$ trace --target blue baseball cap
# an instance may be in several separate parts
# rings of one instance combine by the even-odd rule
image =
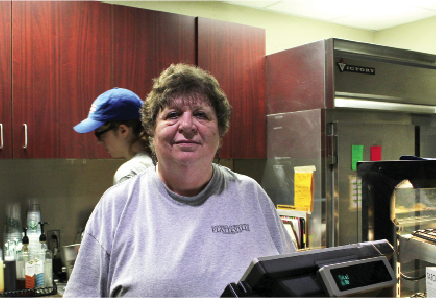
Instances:
[[[139,111],[143,104],[143,102],[138,95],[128,89],[118,88],[113,88],[99,95],[90,108],[90,110],[87,118],[83,120],[79,124],[74,127],[74,130],[79,133],[87,133],[96,130],[108,121],[118,121],[134,119],[141,119],[140,111]]]

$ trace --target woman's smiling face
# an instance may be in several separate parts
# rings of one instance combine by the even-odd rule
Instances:
[[[216,113],[205,98],[201,96],[178,96],[170,104],[158,113],[156,120],[156,125],[154,131],[154,146],[158,162],[168,163],[169,162],[188,165],[198,163],[211,163],[219,147],[220,138]]]

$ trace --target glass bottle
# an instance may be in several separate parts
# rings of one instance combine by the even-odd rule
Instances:
[[[44,232],[44,226],[49,224],[47,223],[49,222],[39,222],[39,223],[41,227],[41,233],[40,240],[41,246],[40,257],[42,261],[43,259],[44,268],[43,272],[44,276],[44,286],[47,287],[52,287],[53,285],[53,258],[52,253],[48,248],[46,241],[47,241],[46,236]]]
[[[39,202],[37,198],[32,198],[27,202],[29,203],[28,207],[27,218],[27,228],[28,226],[27,234],[29,238],[29,244],[28,248],[30,253],[35,257],[39,252],[40,248],[39,237],[41,232],[39,224],[38,224],[41,220],[40,209]]]
[[[4,282],[5,292],[11,292],[16,291],[16,263],[14,255],[14,251],[15,245],[14,241],[9,240],[7,245],[6,248],[4,264]]]
[[[3,257],[3,253],[0,247],[0,293],[3,293],[4,291],[4,274]]]
[[[28,249],[29,241],[29,239],[27,235],[27,227],[26,227],[24,232],[25,234],[23,238],[23,243],[22,256],[25,268],[24,273],[25,271],[25,288],[29,289],[33,289],[35,286],[35,276],[34,261]]]
[[[16,286],[17,290],[25,289],[26,288],[25,279],[25,272],[26,264],[28,257],[27,257],[25,261],[24,254],[24,249],[28,255],[28,250],[27,246],[29,241],[27,235],[27,227],[25,227],[24,229],[23,227],[24,235],[24,236],[22,240],[22,245],[21,249],[17,251],[16,256]]]

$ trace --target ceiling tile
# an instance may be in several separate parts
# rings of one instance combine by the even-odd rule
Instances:
[[[223,1],[224,3],[247,6],[258,9],[266,10],[308,18],[321,20],[356,28],[376,31],[391,28],[403,24],[416,21],[434,16],[436,16],[436,0],[366,0],[362,1],[352,0],[283,0],[281,1]]]
[[[269,6],[278,2],[280,1],[221,1],[228,4],[238,5],[255,8],[261,9]]]
[[[358,12],[365,5],[360,1],[356,1],[342,0],[334,1],[334,5],[329,1],[303,0],[289,0],[285,1],[280,1],[277,3],[267,7],[267,9],[284,13],[306,17],[311,18],[322,20],[329,20],[340,17],[346,16],[350,14]]]
[[[434,10],[436,11],[436,1],[434,0],[409,0],[408,3],[408,4],[413,6],[427,9]]]
[[[387,29],[403,24],[426,18],[436,15],[434,11],[419,8],[406,5],[395,5],[393,6],[384,4],[380,4],[370,8],[351,15],[332,20],[331,21],[335,23],[358,28],[362,28],[375,31]]]

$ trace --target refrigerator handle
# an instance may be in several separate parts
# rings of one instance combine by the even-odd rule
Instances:
[[[337,231],[336,226],[338,218],[334,215],[337,214],[336,209],[337,206],[335,194],[335,185],[336,181],[335,176],[335,168],[337,168],[338,160],[338,131],[337,123],[327,123],[327,150],[328,167],[330,172],[330,183],[329,190],[330,188],[329,200],[327,200],[329,206],[327,206],[327,228],[328,232],[327,234],[329,239],[327,240],[328,246],[333,247],[338,244],[336,240],[338,235],[336,235]]]
[[[331,165],[336,165],[338,162],[338,139],[336,123],[329,123],[328,125],[327,136],[328,160],[328,164]]]

